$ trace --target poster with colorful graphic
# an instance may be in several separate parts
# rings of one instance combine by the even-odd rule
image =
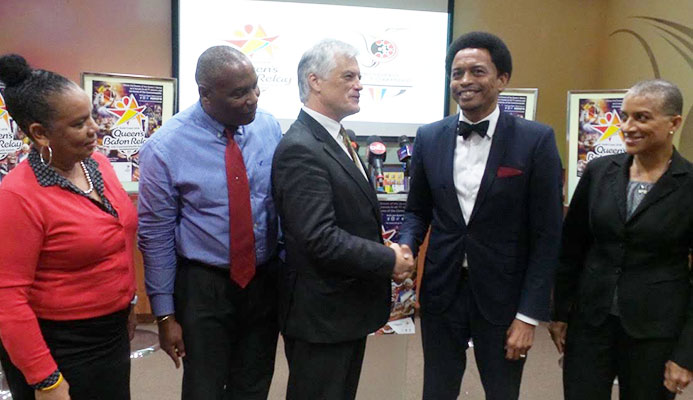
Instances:
[[[12,118],[7,109],[4,98],[4,85],[0,84],[0,182],[13,169],[28,156],[30,149],[30,140],[18,127]]]
[[[536,115],[536,108],[538,89],[536,88],[531,88],[527,89],[507,89],[503,90],[498,99],[498,103],[500,110],[509,114],[522,118],[530,120],[534,120]]]
[[[101,152],[108,157],[118,177],[128,192],[136,192],[139,178],[138,153],[141,146],[175,111],[175,94],[176,80],[172,78],[157,78],[127,75],[83,73],[82,78],[84,89],[92,98],[92,116],[99,127],[97,151]]]
[[[606,91],[568,91],[567,137],[568,149],[568,167],[566,204],[569,204],[570,199],[588,162],[596,158],[608,155],[623,153],[625,149],[621,127],[620,112],[625,90],[610,90]]]
[[[392,297],[390,318],[387,324],[376,332],[375,335],[388,334],[415,334],[415,327],[413,319],[415,310],[416,298],[416,276],[414,275],[400,284],[392,282]],[[378,194],[383,226],[383,239],[386,244],[397,243],[399,239],[399,229],[404,219],[407,194]]]
[[[387,194],[405,193],[409,191],[409,180],[403,170],[402,164],[388,164],[383,167],[383,177],[384,175],[383,186]]]

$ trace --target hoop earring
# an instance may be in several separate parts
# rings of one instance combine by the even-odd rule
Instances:
[[[45,165],[46,166],[50,166],[52,161],[52,149],[49,144],[48,146],[43,147],[39,152],[40,159],[41,163]],[[44,160],[43,154],[43,148],[47,148],[49,152],[48,160],[47,164]]]

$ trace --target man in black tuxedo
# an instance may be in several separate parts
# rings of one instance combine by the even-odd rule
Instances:
[[[345,117],[359,111],[360,72],[356,59],[356,48],[336,40],[324,40],[303,54],[298,69],[299,92],[304,106],[276,150],[272,168],[273,193],[285,237],[287,257],[283,278],[281,325],[290,372],[286,399],[354,399],[357,389],[367,336],[385,324],[389,318],[391,289],[390,277],[400,281],[408,277],[414,267],[412,256],[405,257],[398,245],[388,248],[382,244],[381,219],[377,198],[362,162],[351,146],[340,121]]]
[[[561,225],[561,165],[551,127],[500,112],[497,104],[498,96],[508,83],[512,70],[510,52],[500,38],[487,33],[473,32],[460,37],[449,47],[446,61],[452,95],[462,112],[420,128],[415,139],[412,161],[411,184],[400,241],[405,252],[410,249],[415,255],[430,225],[431,233],[420,294],[422,335],[424,355],[424,399],[457,399],[465,367],[468,339],[473,338],[475,356],[487,399],[517,399],[524,362],[533,342],[534,330],[539,320],[548,320],[550,290],[557,259]]]

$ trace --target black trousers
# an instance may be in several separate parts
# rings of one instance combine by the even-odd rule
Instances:
[[[577,316],[569,321],[566,342],[563,377],[565,400],[611,400],[613,380],[618,375],[620,400],[657,400],[672,399],[676,396],[663,386],[665,365],[677,341],[673,339],[636,339],[628,335],[622,327],[619,317],[611,316],[599,327],[593,327]]]
[[[487,400],[509,400],[518,398],[525,358],[515,361],[505,359],[506,332],[510,325],[492,325],[479,313],[466,277],[461,280],[456,298],[443,314],[430,314],[422,311],[421,318],[422,339],[424,358],[424,381],[423,400],[454,400],[458,398],[462,380],[466,366],[466,355],[469,339],[473,338],[475,358]]]
[[[184,400],[197,399],[267,399],[273,373],[278,335],[276,286],[277,262],[273,261],[257,268],[256,275],[246,288],[242,289],[230,280],[228,271],[181,258],[178,266],[174,291],[176,318],[182,326],[186,355],[183,360],[184,367],[182,396]]]
[[[73,400],[130,400],[130,351],[127,327],[129,308],[115,313],[100,317],[81,320],[59,321],[39,320],[40,329],[52,355],[64,377],[70,386],[70,395]],[[34,400],[34,391],[27,383],[23,375],[10,361],[4,348],[0,348],[0,359],[14,400]]]
[[[285,350],[289,368],[289,378],[286,400],[353,400],[356,396],[366,345],[366,338],[359,339],[352,341],[336,343],[312,343],[284,336]]]

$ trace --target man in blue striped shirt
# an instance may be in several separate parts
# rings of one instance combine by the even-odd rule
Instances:
[[[279,125],[272,115],[256,108],[259,94],[256,74],[249,58],[230,47],[216,46],[205,51],[198,61],[196,75],[200,97],[200,101],[167,121],[140,149],[139,246],[143,253],[147,291],[158,322],[161,346],[179,367],[179,357],[184,358],[183,399],[210,399],[225,398],[266,399],[272,377],[278,332],[276,313],[276,284],[278,222],[270,187],[271,160],[282,134]],[[229,196],[225,160],[228,133],[238,145],[247,172],[255,250],[255,275],[244,288],[229,277],[229,270],[234,267],[230,254],[229,230],[236,232],[234,222],[241,219],[236,213],[229,215]]]

